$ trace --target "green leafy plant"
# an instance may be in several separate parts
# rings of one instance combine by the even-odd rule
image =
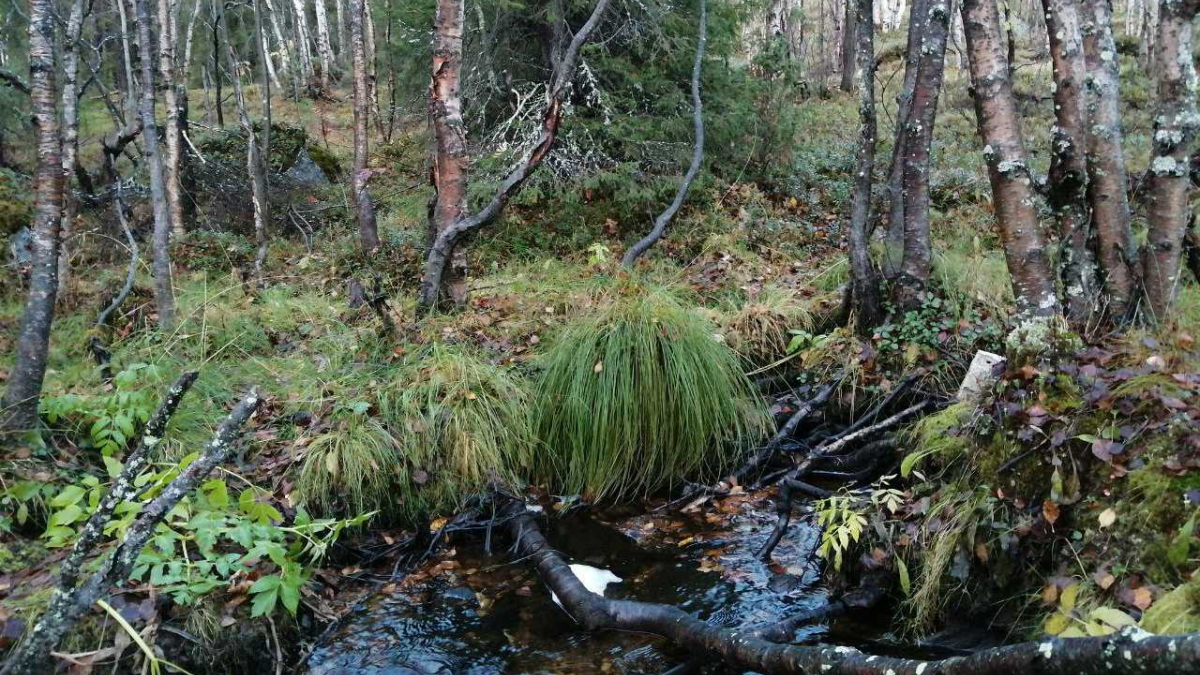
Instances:
[[[651,492],[683,479],[712,477],[729,459],[735,450],[758,440],[766,428],[765,409],[730,348],[714,337],[714,327],[673,300],[664,290],[649,289],[635,283],[599,310],[571,322],[551,348],[537,394],[535,426],[542,449],[534,465],[537,475],[551,479],[555,490],[613,499]]]
[[[135,362],[114,375],[112,390],[97,395],[87,396],[68,394],[43,398],[40,405],[42,415],[51,426],[60,426],[107,457],[117,454],[124,449],[148,420],[157,403],[156,392],[150,387],[145,386],[147,380],[153,380],[157,374],[156,366]]]
[[[845,555],[860,539],[868,523],[867,519],[860,510],[860,500],[851,495],[834,495],[820,501],[817,505],[818,521],[822,528],[821,543],[817,554],[833,563],[834,569],[840,571]]]

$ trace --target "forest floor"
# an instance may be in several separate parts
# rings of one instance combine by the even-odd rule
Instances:
[[[328,645],[386,632],[357,618],[373,602],[449,612],[430,595],[467,587],[472,622],[506,600],[499,622],[470,625],[470,637],[440,649],[490,649],[553,609],[531,573],[480,552],[482,537],[445,508],[420,523],[386,511],[365,527],[344,521],[379,507],[373,502],[303,501],[302,474],[316,452],[341,438],[367,448],[380,437],[370,421],[417,381],[433,381],[469,361],[490,368],[464,397],[502,380],[530,389],[567,327],[621,297],[628,275],[616,265],[623,246],[648,225],[653,205],[618,176],[596,181],[536,180],[497,224],[470,243],[470,302],[459,311],[413,320],[428,197],[422,124],[402,119],[392,140],[373,148],[371,181],[385,246],[369,260],[359,255],[342,185],[279,183],[271,198],[279,233],[272,242],[262,291],[243,275],[254,254],[243,179],[218,167],[238,165],[238,139],[217,130],[203,92],[196,91],[194,141],[207,158],[196,181],[196,228],[172,244],[181,324],[167,335],[155,331],[147,260],[142,258],[134,294],[111,327],[114,382],[103,384],[88,348],[96,312],[120,284],[128,257],[106,212],[86,211],[53,335],[44,406],[50,443],[6,449],[0,475],[0,648],[13,643],[41,609],[85,505],[165,386],[185,369],[200,368],[200,381],[176,416],[152,481],[169,477],[211,434],[232,399],[253,385],[268,396],[235,458],[166,524],[138,578],[109,602],[158,654],[195,672],[263,672],[295,665],[313,649],[343,667]],[[703,614],[738,604],[726,620],[749,621],[748,599],[763,606],[855,589],[863,579],[888,579],[880,650],[915,641],[970,615],[1011,641],[1038,635],[1101,634],[1134,622],[1155,633],[1200,630],[1197,522],[1200,503],[1200,288],[1183,287],[1176,317],[1159,329],[1051,337],[1071,344],[1010,362],[994,390],[976,404],[954,404],[894,432],[898,449],[880,478],[853,485],[820,502],[766,563],[751,556],[772,525],[775,490],[746,488],[669,507],[662,495],[613,512],[532,484],[527,493],[549,513],[564,513],[561,546],[628,579],[617,594],[670,601]],[[976,350],[1004,353],[1012,300],[962,75],[952,64],[937,129],[933,178],[935,290],[920,309],[894,317],[867,341],[834,324],[848,274],[842,247],[857,124],[854,101],[839,95],[796,102],[803,133],[789,153],[797,180],[783,190],[748,182],[703,182],[636,278],[700,315],[756,380],[785,382],[769,391],[773,419],[784,421],[824,383],[840,382],[824,412],[793,439],[803,448],[857,420],[911,375],[909,398],[950,402]],[[275,120],[305,133],[280,133],[279,147],[305,146],[320,168],[335,177],[349,164],[351,119],[346,100],[275,102]],[[59,650],[83,670],[141,648],[109,615],[99,611]],[[1017,75],[1033,164],[1044,175],[1050,125],[1048,75],[1032,65]],[[561,651],[520,661],[529,672],[582,672],[573,631],[536,625],[532,630]],[[1129,77],[1127,132],[1131,167],[1144,167],[1151,107],[1146,84]],[[20,270],[6,266],[0,300],[0,381],[8,365],[22,301]],[[646,655],[637,637],[615,662],[589,660],[596,672],[653,672],[671,663]],[[85,148],[108,128],[100,105],[84,107]],[[350,308],[346,280],[359,278],[378,304]],[[574,529],[610,543],[569,543]],[[600,638],[583,653],[600,654],[613,645]],[[140,204],[135,227],[144,233],[148,215]],[[894,88],[894,61],[879,77]],[[701,578],[667,572],[681,565]],[[414,540],[430,555],[412,558]],[[3,197],[20,202],[17,186]]]

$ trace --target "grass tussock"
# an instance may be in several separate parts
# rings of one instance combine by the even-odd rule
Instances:
[[[714,336],[714,326],[677,303],[665,291],[636,286],[601,309],[569,324],[548,354],[548,362],[537,393],[535,428],[544,450],[534,468],[543,476],[552,477],[555,489],[599,499],[619,499],[658,490],[684,478],[707,478],[727,462],[735,449],[759,439],[766,427],[766,414],[734,351]]]
[[[524,384],[506,368],[490,364],[472,353],[438,344],[402,368],[380,394],[378,407],[399,440],[401,460],[397,467],[402,491],[394,506],[404,516],[454,509],[467,496],[485,490],[493,481],[510,486],[517,485],[516,473],[531,461],[533,439],[529,422],[529,394]]]
[[[400,443],[377,419],[360,412],[350,412],[331,429],[315,437],[308,445],[297,484],[297,490],[300,500],[325,512],[346,513],[362,513],[375,510],[388,510],[392,506],[395,490],[400,484]]]
[[[785,289],[769,286],[745,303],[729,320],[726,326],[725,337],[731,348],[751,366],[760,366],[774,362],[786,355],[792,330],[810,330],[813,325],[812,315],[805,307],[799,304],[796,294]]]

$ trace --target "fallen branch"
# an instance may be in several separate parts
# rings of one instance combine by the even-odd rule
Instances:
[[[588,591],[570,569],[564,556],[549,545],[523,503],[512,499],[501,507],[513,517],[509,524],[515,543],[515,554],[534,565],[547,587],[559,598],[566,612],[587,631],[616,630],[648,633],[664,637],[683,649],[718,657],[742,670],[752,670],[769,675],[970,675],[1061,675],[1110,675],[1116,671],[1144,675],[1173,675],[1200,669],[1200,634],[1177,636],[1153,636],[1132,628],[1104,637],[1064,639],[1053,638],[980,651],[974,654],[934,661],[869,655],[851,647],[782,645],[769,642],[752,631],[711,625],[672,605],[605,598]]]
[[[76,579],[83,560],[96,548],[117,504],[131,498],[134,479],[149,460],[149,454],[161,441],[167,422],[194,379],[195,373],[186,373],[169,389],[166,399],[148,425],[138,448],[129,457],[101,506],[85,526],[63,569],[64,573],[45,611],[5,664],[0,675],[33,675],[51,670],[53,663],[48,655],[76,623],[109,588],[126,580],[142,550],[166,515],[218,465],[226,458],[243,425],[258,407],[262,400],[253,389],[230,412],[200,457],[186,467],[155,497],[143,507],[121,541],[83,585],[78,585]]]

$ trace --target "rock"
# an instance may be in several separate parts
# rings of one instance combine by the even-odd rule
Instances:
[[[996,366],[1004,362],[1005,358],[995,353],[980,350],[975,355],[957,393],[958,401],[976,401],[997,381]]]
[[[10,264],[16,267],[21,268],[32,263],[32,233],[28,227],[22,227],[13,234],[9,239]]]
[[[447,589],[441,595],[443,601],[467,604],[473,606],[478,606],[478,600],[473,590],[465,586],[458,586]]]
[[[302,146],[298,152],[296,159],[290,169],[285,173],[285,177],[299,185],[328,185],[329,181],[325,174],[312,158],[306,147]]]

